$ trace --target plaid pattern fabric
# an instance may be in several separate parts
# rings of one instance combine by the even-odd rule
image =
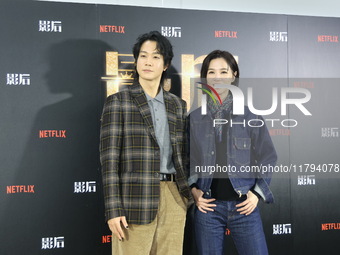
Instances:
[[[119,92],[107,98],[103,109],[100,139],[100,157],[102,169],[103,186],[107,220],[120,216],[126,216],[128,223],[135,224],[147,224],[153,221],[157,213],[159,201],[160,187],[159,173],[160,169],[160,150],[156,138],[150,110],[142,87],[138,84],[130,85],[127,90]],[[185,169],[185,158],[186,102],[170,93],[164,91],[164,100],[168,118],[170,137],[173,153],[173,160],[176,171],[176,182],[180,193],[189,199],[190,193],[187,181],[188,176]]]

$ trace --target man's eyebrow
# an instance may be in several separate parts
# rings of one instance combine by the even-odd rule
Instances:
[[[150,53],[152,54],[162,54],[157,50],[152,52]],[[140,51],[140,53],[149,53],[146,51]]]

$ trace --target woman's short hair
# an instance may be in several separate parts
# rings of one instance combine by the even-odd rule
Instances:
[[[238,84],[238,80],[240,72],[239,71],[238,65],[235,59],[232,54],[227,51],[218,50],[214,50],[207,55],[202,64],[200,75],[201,78],[206,78],[207,76],[208,70],[210,63],[213,59],[222,58],[225,60],[231,69],[234,75],[235,71],[236,73],[235,78],[236,78],[234,82],[232,84],[237,86]]]

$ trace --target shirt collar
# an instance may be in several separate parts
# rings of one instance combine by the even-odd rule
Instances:
[[[146,92],[145,94],[148,102],[149,101],[155,100],[157,101],[163,104],[164,104],[164,101],[163,90],[161,86],[159,93],[158,93],[155,98],[150,97]]]

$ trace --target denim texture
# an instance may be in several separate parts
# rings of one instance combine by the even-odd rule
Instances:
[[[258,207],[248,216],[240,214],[235,206],[237,204],[242,202],[240,201],[225,201],[217,200],[213,202],[218,206],[214,207],[214,212],[201,213],[196,207],[195,216],[195,228],[196,242],[199,255],[223,255],[223,253],[225,242],[225,232],[227,227],[230,231],[230,234],[234,242],[239,255],[267,255],[268,253],[265,237],[263,230],[262,223]]]
[[[228,125],[233,122],[233,126],[228,128],[227,134],[228,138],[226,154],[228,166],[232,166],[235,172],[227,172],[234,189],[240,196],[246,194],[252,188],[259,193],[265,202],[272,203],[274,198],[269,186],[271,179],[272,173],[268,172],[242,172],[242,167],[258,166],[260,170],[262,166],[275,166],[277,159],[277,155],[268,131],[263,118],[250,112],[246,106],[244,115],[233,115],[231,112],[228,118]],[[201,190],[207,195],[211,195],[210,188],[213,174],[209,172],[197,172],[196,166],[205,167],[215,166],[216,160],[215,129],[213,125],[213,118],[208,111],[207,115],[201,115],[201,108],[198,108],[189,115],[189,129],[188,133],[190,157],[188,168],[190,168],[189,185],[196,183]]]

